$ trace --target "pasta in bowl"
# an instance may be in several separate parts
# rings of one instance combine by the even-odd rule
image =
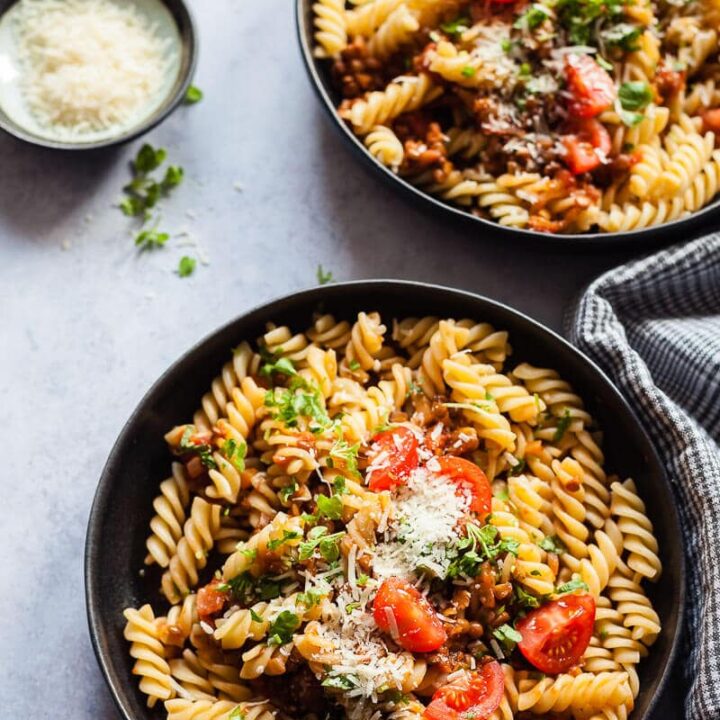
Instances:
[[[353,5],[337,0],[317,0],[308,11],[307,25],[301,21],[301,36],[307,32],[306,61],[318,67],[310,72],[327,104],[334,105],[340,119],[374,159],[416,190],[503,228],[546,234],[626,234],[704,215],[717,206],[720,141],[719,9],[716,0],[693,0],[687,3],[609,0],[552,0],[537,2],[437,0],[371,0]]]
[[[677,581],[677,557],[659,542],[636,483],[607,474],[597,426],[578,393],[556,372],[516,357],[506,330],[465,315],[394,316],[367,309],[341,319],[324,312],[308,316],[306,325],[271,324],[238,344],[191,414],[164,435],[175,461],[144,514],[145,538],[134,538],[133,556],[145,579],[113,621],[141,690],[148,704],[169,718],[294,718],[299,717],[456,719],[565,713],[569,717],[626,717],[636,704],[648,706],[643,693],[645,661],[658,668],[655,647],[668,659],[675,616],[651,585]]]

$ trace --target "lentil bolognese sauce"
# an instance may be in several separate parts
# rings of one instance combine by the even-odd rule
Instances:
[[[394,321],[390,333],[377,313],[360,313],[354,324],[319,315],[305,333],[271,325],[253,348],[247,341],[236,348],[190,422],[174,428],[165,436],[176,461],[155,502],[146,563],[170,605],[158,612],[148,604],[126,610],[126,635],[149,706],[163,700],[169,719],[263,720],[306,717],[387,720],[479,720],[562,713],[564,717],[626,717],[639,690],[636,666],[660,631],[660,622],[642,586],[662,573],[657,544],[633,483],[605,475],[597,427],[573,389],[552,370],[510,361],[509,336],[485,323],[429,317]]]

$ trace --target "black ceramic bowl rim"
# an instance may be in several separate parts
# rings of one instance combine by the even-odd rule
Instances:
[[[107,556],[114,548],[101,544],[114,493],[122,493],[120,481],[123,459],[133,448],[136,429],[148,415],[160,419],[155,407],[176,387],[179,379],[192,377],[193,370],[214,378],[219,368],[197,367],[204,354],[232,347],[249,327],[272,319],[281,323],[298,308],[337,307],[339,316],[344,301],[353,306],[373,305],[373,298],[380,298],[378,303],[397,306],[397,316],[410,316],[413,312],[403,310],[410,297],[457,308],[460,313],[471,307],[477,321],[490,321],[500,328],[511,329],[511,341],[525,334],[535,343],[540,341],[550,355],[564,358],[557,370],[563,375],[579,373],[597,390],[596,399],[612,406],[613,416],[632,428],[639,444],[638,451],[656,494],[667,513],[661,518],[663,526],[674,540],[661,548],[661,554],[673,559],[666,571],[675,576],[670,598],[666,597],[669,619],[660,633],[665,649],[664,657],[657,656],[659,672],[640,689],[650,686],[653,692],[642,715],[633,715],[631,720],[641,720],[651,713],[667,682],[679,648],[680,635],[685,609],[685,577],[684,542],[670,484],[659,459],[639,420],[610,380],[598,366],[558,334],[511,307],[477,294],[427,283],[392,280],[365,280],[321,286],[280,297],[244,313],[204,338],[172,364],[151,387],[128,419],[112,449],[99,481],[89,517],[85,547],[84,570],[87,618],[94,652],[116,705],[125,720],[141,720],[132,709],[131,696],[138,698],[136,678],[129,673],[127,647],[121,660],[111,652],[109,637],[119,632],[120,615],[109,617],[102,614],[103,595],[100,589]],[[645,500],[653,501],[645,487]],[[129,590],[132,580],[128,576],[126,583]],[[144,715],[150,717],[153,712],[146,710]],[[122,584],[125,578],[113,578]]]
[[[577,249],[611,245],[615,246],[688,239],[690,230],[713,229],[711,225],[713,220],[720,222],[720,198],[688,216],[655,226],[624,232],[571,234],[545,233],[524,229],[506,227],[487,219],[478,217],[425,192],[394,173],[370,154],[364,145],[337,113],[330,89],[325,81],[319,68],[320,60],[314,57],[310,15],[313,0],[296,0],[296,21],[298,37],[305,68],[318,97],[334,125],[367,167],[380,174],[385,181],[420,206],[439,215],[443,213],[480,230],[487,229],[504,239],[523,240],[533,244],[540,242],[565,246]]]
[[[160,0],[170,12],[177,25],[180,34],[182,50],[182,60],[174,88],[166,97],[162,105],[142,122],[115,136],[94,142],[83,142],[54,140],[35,135],[10,119],[4,112],[0,109],[0,129],[20,140],[35,146],[51,149],[71,151],[94,150],[124,144],[145,134],[165,120],[182,102],[192,81],[196,67],[199,47],[197,28],[192,12],[185,0]],[[0,0],[0,17],[6,13],[18,0]]]

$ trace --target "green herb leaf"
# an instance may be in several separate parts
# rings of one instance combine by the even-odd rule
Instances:
[[[452,21],[443,23],[440,26],[441,30],[448,35],[457,35],[469,29],[470,25],[470,19],[465,16],[460,16]]]
[[[146,143],[139,150],[133,164],[133,169],[136,174],[144,175],[154,170],[164,162],[167,156],[167,151],[162,148],[155,149],[151,145]]]
[[[315,499],[317,506],[317,511],[319,516],[329,518],[327,519],[340,520],[342,513],[342,502],[338,496],[329,497],[324,495],[317,495]]]
[[[203,465],[211,469],[217,469],[217,464],[212,455],[212,447],[205,443],[200,443],[195,440],[196,429],[194,425],[188,425],[184,431],[177,449],[181,454],[190,453],[198,455]]]
[[[190,85],[187,90],[185,96],[184,100],[185,104],[195,104],[199,102],[203,99],[203,93],[201,89],[194,85]]]
[[[522,641],[522,636],[518,631],[508,624],[504,624],[493,631],[493,635],[501,644],[504,650],[510,653],[518,642]]]
[[[588,585],[581,579],[577,576],[574,576],[572,580],[560,586],[556,589],[556,594],[561,595],[575,592],[579,590],[588,591],[589,589]]]
[[[323,558],[327,555],[330,559],[327,561],[332,562],[339,554],[338,542],[345,532],[338,532],[327,536],[328,529],[324,526],[320,525],[312,529],[308,534],[306,541],[299,544],[299,560],[302,561],[308,560],[313,554],[316,548],[320,546],[320,551]]]
[[[561,418],[558,419],[557,426],[553,438],[553,442],[560,442],[564,436],[569,427],[571,423],[571,418],[569,409],[565,409],[565,410]]]
[[[284,504],[288,504],[292,495],[294,495],[298,488],[297,482],[293,481],[291,485],[283,487],[278,493],[282,503]]]
[[[139,250],[150,250],[159,248],[164,246],[169,239],[169,234],[152,229],[153,230],[144,230],[137,234],[135,238],[135,245],[141,249]]]
[[[362,573],[357,577],[356,581],[356,585],[360,587],[364,587],[367,583],[369,579],[369,576],[363,573]]]
[[[361,365],[356,359],[352,359],[348,364],[349,369],[354,372],[361,369]]]
[[[516,476],[520,474],[525,470],[526,464],[526,460],[523,458],[515,458],[517,461],[517,463],[511,466],[509,473],[510,476]]]
[[[245,460],[247,449],[246,443],[237,441],[233,439],[227,439],[222,447],[223,452],[230,463],[232,464],[234,468],[240,472],[244,471],[245,467]]]
[[[627,111],[638,111],[643,109],[651,103],[654,97],[653,92],[648,83],[643,81],[624,82],[620,87],[618,94],[619,101],[623,109]]]
[[[539,4],[533,4],[516,20],[513,26],[516,29],[524,30],[528,31],[536,28],[544,22],[550,16],[548,10],[543,6]]]
[[[323,285],[334,282],[333,273],[330,271],[324,271],[323,267],[320,263],[317,267],[316,274],[317,280],[320,285]]]
[[[514,585],[515,600],[522,608],[531,609],[536,608],[540,606],[540,600],[533,595],[527,592],[519,585]]]
[[[539,543],[537,543],[540,548],[548,552],[554,553],[558,555],[561,555],[568,551],[567,549],[561,540],[556,535],[544,537]]]
[[[188,256],[183,256],[180,260],[178,266],[177,272],[179,277],[183,278],[192,275],[196,267],[197,263],[196,259]]]
[[[463,67],[461,71],[461,75],[466,78],[470,78],[474,76],[476,72],[476,68],[472,66],[468,65]]]
[[[255,610],[250,609],[250,615],[253,622],[258,623],[263,623],[264,619],[254,611]]]
[[[308,610],[318,604],[323,597],[322,593],[313,590],[309,590],[306,592],[299,592],[296,597],[296,604],[303,604]]]
[[[184,171],[182,167],[175,165],[169,165],[167,169],[160,186],[161,191],[166,192],[178,186],[182,181],[184,177]]]
[[[284,609],[270,625],[268,631],[268,645],[284,645],[290,642],[294,633],[299,627],[301,623],[300,618],[294,612]]]
[[[644,118],[644,114],[639,112],[633,112],[620,109],[619,115],[624,125],[628,127],[634,127],[641,123]]]
[[[228,720],[246,720],[246,716],[241,705],[237,705],[231,712],[228,717]]]
[[[279,373],[288,376],[292,376],[297,375],[297,372],[292,361],[288,358],[282,357],[277,360],[264,363],[260,370],[260,374],[266,377],[271,377],[273,373]]]
[[[292,531],[284,530],[282,537],[271,540],[267,543],[267,550],[274,551],[289,540],[296,539],[302,536],[298,531]]]
[[[339,675],[330,675],[323,680],[320,684],[324,687],[346,691],[359,686],[359,682],[355,676],[338,674]]]
[[[604,29],[600,33],[601,38],[607,46],[618,47],[625,51],[635,51],[639,49],[638,39],[641,35],[643,30],[640,26],[622,22]]]

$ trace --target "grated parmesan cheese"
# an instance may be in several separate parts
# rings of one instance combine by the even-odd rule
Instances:
[[[14,13],[14,29],[22,71],[21,85],[25,103],[39,125],[66,137],[78,137],[128,125],[152,109],[171,69],[172,40],[160,36],[156,27],[131,3],[117,3],[110,0],[20,0]]]
[[[468,511],[470,500],[468,492],[459,492],[456,484],[434,472],[433,460],[426,465],[414,471],[394,502],[394,517],[389,522],[383,538],[376,546],[373,561],[373,570],[376,578],[400,577],[414,581],[416,568],[422,566],[438,577],[444,578],[448,567],[455,555],[452,549],[458,538],[457,524]]]

